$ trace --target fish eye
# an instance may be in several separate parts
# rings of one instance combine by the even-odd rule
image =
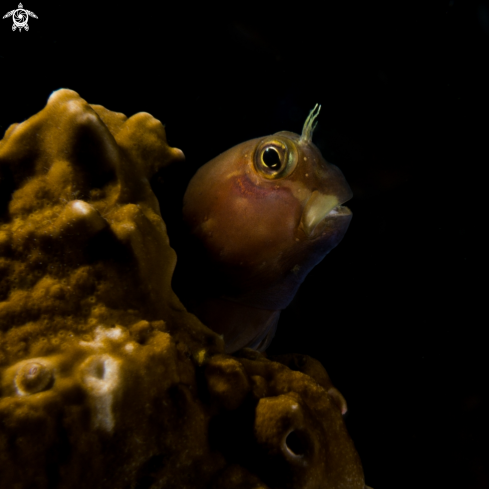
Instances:
[[[280,139],[272,138],[274,139],[267,138],[258,145],[255,155],[255,168],[262,176],[268,179],[274,179],[286,177],[293,171],[297,163],[297,154],[295,148],[291,142]]]

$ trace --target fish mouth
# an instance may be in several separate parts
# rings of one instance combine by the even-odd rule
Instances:
[[[352,213],[348,207],[341,205],[349,199],[339,201],[337,197],[333,195],[324,195],[315,189],[306,203],[301,216],[300,226],[308,238],[313,238],[318,236],[332,219],[337,219],[342,217],[351,216]]]

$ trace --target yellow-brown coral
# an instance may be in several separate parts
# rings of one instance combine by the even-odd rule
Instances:
[[[235,357],[223,354],[223,340],[186,311],[170,287],[176,259],[148,179],[156,172],[183,158],[182,151],[168,147],[163,126],[149,114],[141,113],[129,118],[96,105],[89,105],[72,90],[59,90],[50,97],[46,108],[26,121],[9,127],[0,146],[0,487],[26,488],[242,488],[363,488],[363,474],[358,458],[341,419],[342,402],[322,376],[311,371],[301,373],[248,350]]]

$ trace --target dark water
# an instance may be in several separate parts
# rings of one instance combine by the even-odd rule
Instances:
[[[355,216],[343,242],[310,274],[290,308],[284,312],[271,353],[298,351],[320,359],[349,403],[348,428],[362,458],[368,484],[375,488],[447,487],[477,489],[489,488],[487,357],[484,330],[487,326],[485,228],[489,80],[486,73],[489,50],[489,3],[452,2],[400,3],[385,8],[370,2],[342,3],[342,7],[325,5],[320,12],[301,4],[296,11],[257,9],[248,4],[213,12],[206,5],[197,10],[166,7],[160,12],[145,4],[118,8],[60,5],[49,10],[38,2],[28,7],[39,16],[29,21],[30,32],[12,32],[10,19],[0,23],[0,131],[40,110],[53,89],[71,87],[87,100],[127,114],[146,110],[165,123],[169,143],[182,149],[187,157],[186,166],[175,170],[162,198],[172,241],[178,243],[177,213],[185,184],[197,167],[224,150],[247,139],[283,130],[300,131],[309,110],[318,102],[323,106],[314,140],[328,160],[341,167],[355,194],[350,206]]]

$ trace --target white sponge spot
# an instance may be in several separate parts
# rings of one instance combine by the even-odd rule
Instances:
[[[120,342],[126,339],[128,335],[122,328],[118,326],[113,328],[106,328],[99,326],[95,329],[94,340],[89,342],[84,341],[80,341],[80,345],[84,347],[92,348],[96,350],[104,349],[107,347],[104,343],[105,340],[110,340],[114,342]]]
[[[82,382],[88,392],[92,409],[92,421],[95,428],[100,428],[110,432],[114,426],[114,419],[112,410],[114,394],[120,385],[120,362],[106,353],[101,355],[94,355],[86,359],[80,367]]]

